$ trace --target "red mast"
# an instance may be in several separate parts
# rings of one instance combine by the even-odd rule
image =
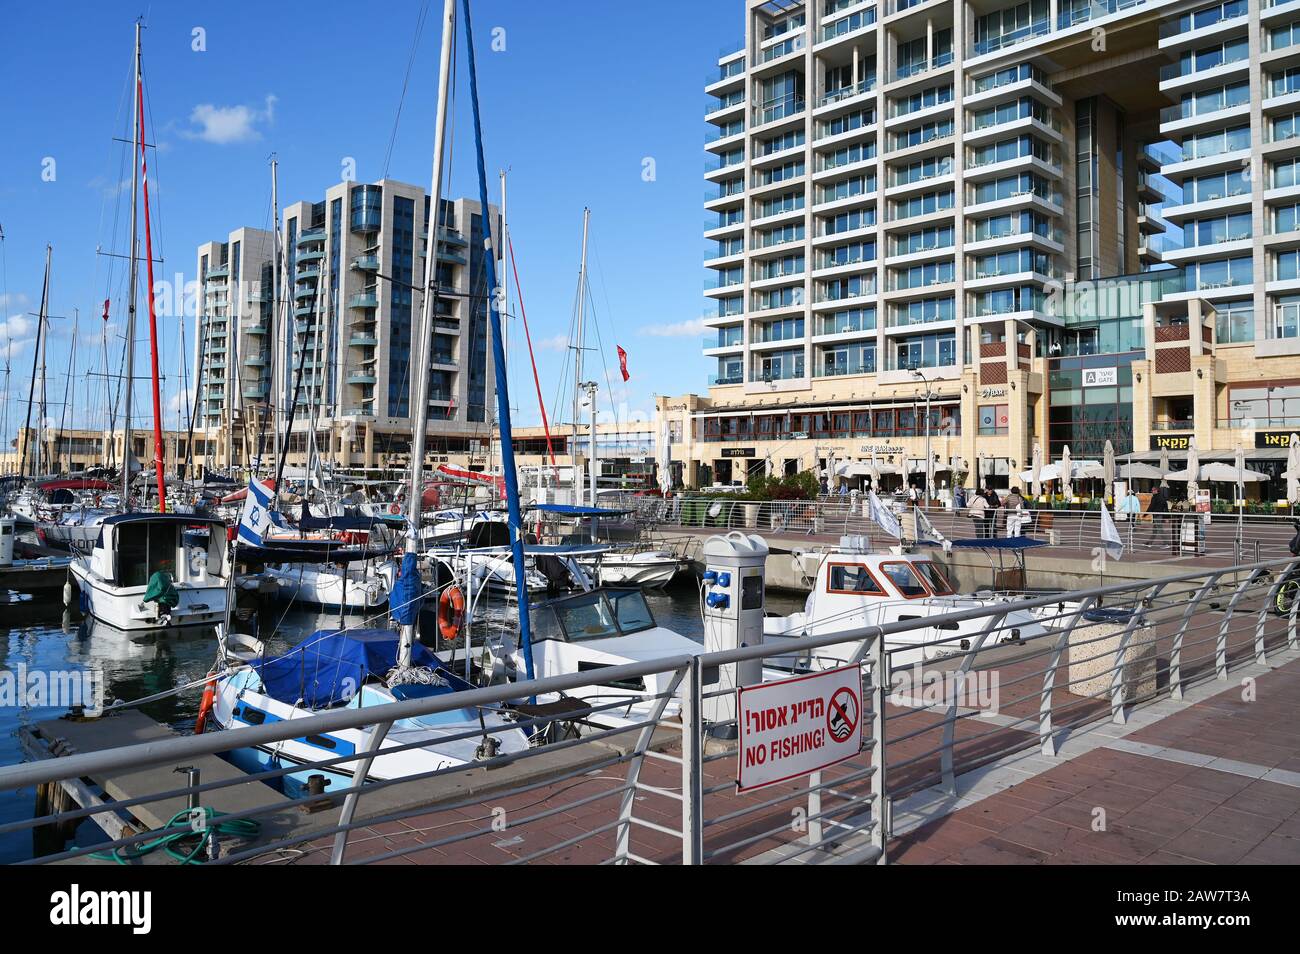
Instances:
[[[144,119],[143,86],[142,73],[138,72],[137,93],[137,110],[139,117],[138,139],[142,174],[146,244],[152,388],[154,419],[154,443],[155,465],[159,499],[159,512],[166,513],[161,403],[160,399],[158,346],[152,251]]]

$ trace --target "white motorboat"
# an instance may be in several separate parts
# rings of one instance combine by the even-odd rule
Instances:
[[[773,665],[778,669],[821,670],[847,664],[861,644],[861,635],[870,627],[969,610],[1012,604],[999,629],[988,637],[985,647],[1044,635],[1052,616],[1013,607],[1017,597],[997,594],[957,595],[940,566],[927,554],[911,552],[869,552],[844,547],[825,553],[803,611],[764,619],[764,644],[787,644],[792,652]],[[894,667],[966,652],[973,646],[987,624],[987,617],[941,624],[887,637],[886,648],[897,651],[890,657]],[[800,641],[810,637],[841,633],[847,638],[844,643],[800,651]]]
[[[392,559],[377,563],[355,562],[341,567],[326,563],[287,563],[266,566],[264,577],[275,583],[277,598],[331,608],[340,607],[363,611],[382,607],[387,604],[396,573],[396,564]]]
[[[99,535],[91,552],[74,558],[69,567],[80,589],[82,611],[120,630],[135,631],[214,624],[225,620],[228,576],[225,527],[220,520],[190,515],[129,513],[108,516],[101,522]],[[156,575],[165,592],[162,601],[145,598]]]
[[[650,589],[664,588],[674,577],[682,566],[673,551],[663,549],[639,550],[633,549],[619,550],[615,549],[602,554],[593,560],[583,561],[600,584],[606,586],[637,586]]]

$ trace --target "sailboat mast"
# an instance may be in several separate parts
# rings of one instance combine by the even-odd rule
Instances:
[[[133,96],[133,136],[136,142],[133,146],[129,265],[127,335],[125,352],[124,425],[122,489],[123,506],[130,510],[130,492],[132,449],[132,396],[134,380],[134,342],[138,272],[137,206],[139,182],[139,129],[141,121],[139,99]],[[141,78],[141,24],[137,21],[135,31],[134,71],[137,88]]]
[[[429,372],[433,308],[437,294],[437,265],[438,231],[441,210],[444,151],[455,24],[455,0],[444,0],[437,108],[435,122],[429,210],[426,223],[425,262],[418,330],[415,336],[417,350],[413,366],[416,379],[416,400],[411,459],[411,482],[408,506],[408,552],[417,552],[421,511],[429,395]],[[401,648],[405,664],[409,664],[411,642],[406,631],[414,626],[403,626]],[[486,224],[489,210],[485,207],[480,211]]]
[[[20,474],[25,474],[29,445],[33,443],[31,429],[31,416],[38,376],[38,371],[44,339],[44,334],[49,295],[52,246],[47,244],[42,296],[38,320],[37,337],[33,354],[32,376],[30,381],[26,423],[24,428],[23,451],[23,458],[20,464]],[[37,439],[35,452],[37,456],[33,460],[32,476],[36,476],[39,472],[40,443]],[[38,432],[42,422],[38,420]]]
[[[281,351],[279,337],[281,325],[280,312],[280,294],[282,246],[278,205],[278,159],[272,155],[271,164],[274,244],[273,267],[273,294],[271,321],[271,333],[272,351],[269,363],[270,377],[266,399],[266,409],[270,427],[273,433],[273,457],[278,461],[280,457],[280,447],[277,417],[275,413],[278,380],[275,369]],[[263,436],[268,423],[264,423],[262,431],[259,435],[258,456],[258,471],[262,466]],[[273,504],[278,501],[278,481],[277,487],[272,488]],[[287,372],[283,377],[287,380]]]
[[[138,132],[145,218],[147,293],[149,316],[150,353],[153,415],[154,459],[157,486],[159,513],[166,513],[163,436],[162,432],[163,417],[161,408],[159,354],[154,284],[152,240],[147,172],[147,151],[144,122],[143,85],[142,75],[137,67],[137,110],[139,118]]]
[[[579,423],[583,372],[586,270],[590,208],[583,208],[583,230],[578,288],[577,326],[574,346],[575,350],[571,467],[574,504],[580,504],[582,499],[582,472],[579,466]]]

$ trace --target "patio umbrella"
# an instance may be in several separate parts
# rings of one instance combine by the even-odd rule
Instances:
[[[1243,467],[1239,469],[1236,463],[1212,462],[1201,466],[1199,470],[1199,479],[1206,481],[1234,484],[1240,486],[1249,483],[1255,483],[1267,481],[1270,477],[1262,472]],[[1178,474],[1187,474],[1183,471]]]
[[[1286,470],[1283,475],[1287,480],[1287,500],[1293,503],[1300,499],[1300,435],[1291,433]]]
[[[977,456],[975,489],[978,491],[982,489],[984,484],[986,456],[984,452],[980,452]]]
[[[1041,475],[1042,465],[1042,452],[1040,443],[1035,443],[1032,450],[1031,477],[1032,491],[1032,495],[1035,501],[1042,496],[1042,479]]]
[[[1067,444],[1063,449],[1062,458],[1060,466],[1061,478],[1061,492],[1067,502],[1071,501],[1073,497],[1072,478],[1072,472],[1069,447]]]
[[[1116,479],[1116,465],[1114,449],[1111,441],[1107,440],[1104,445],[1103,468],[1103,498],[1109,499]]]
[[[658,474],[658,482],[662,497],[666,497],[671,490],[672,484],[670,438],[670,431],[668,419],[665,417],[662,424],[659,449]]]
[[[1159,464],[1159,470],[1162,472],[1160,476],[1161,482],[1161,486],[1168,488],[1168,483],[1167,476],[1170,470],[1170,466],[1168,449],[1162,447],[1160,451]]]
[[[923,498],[927,503],[931,497],[935,483],[935,463],[932,451],[927,457],[925,471],[926,480],[925,491]]]
[[[1167,472],[1148,464],[1137,462],[1120,466],[1117,470],[1118,476],[1127,480],[1140,479],[1156,480],[1164,478]]]
[[[879,492],[881,472],[880,467],[875,449],[873,447],[871,454],[869,465],[869,469],[871,481],[871,487],[873,491]]]
[[[1197,480],[1199,472],[1199,456],[1194,437],[1189,439],[1186,471],[1189,475],[1187,479],[1187,500],[1194,502],[1198,491]]]

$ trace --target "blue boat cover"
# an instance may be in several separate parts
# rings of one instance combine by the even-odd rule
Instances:
[[[983,538],[956,540],[951,541],[954,547],[995,550],[1020,550],[1049,545],[1046,541],[1021,536],[1006,538]]]
[[[423,582],[419,573],[416,554],[408,552],[403,555],[399,573],[390,596],[390,616],[396,622],[403,625],[416,623],[422,600]]]
[[[298,522],[299,528],[303,530],[328,529],[347,531],[371,531],[375,523],[383,523],[381,518],[362,515],[336,515],[318,516],[311,513],[306,507]]]
[[[358,692],[368,676],[383,678],[396,664],[399,646],[399,635],[388,629],[345,630],[317,630],[301,644],[283,655],[263,660],[258,667],[266,693],[280,702],[316,709],[347,701]],[[438,660],[418,640],[412,647],[412,665],[439,668]]]
[[[590,517],[620,516],[633,512],[626,509],[613,509],[584,506],[557,504],[535,504],[530,509],[546,513],[551,513],[569,516]]]

